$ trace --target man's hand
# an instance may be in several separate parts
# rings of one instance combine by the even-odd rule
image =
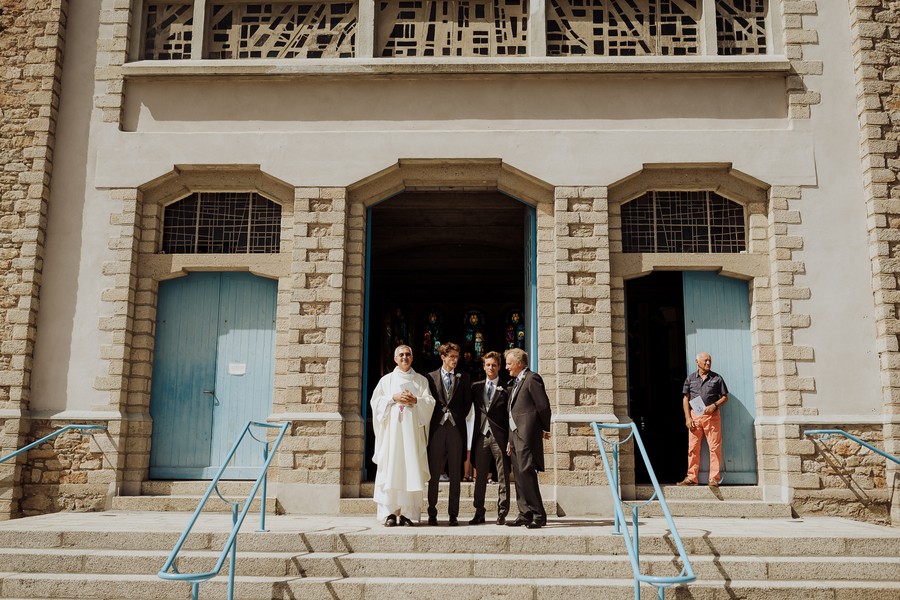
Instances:
[[[404,390],[392,396],[393,401],[404,406],[415,406],[417,402],[417,397],[407,390]]]
[[[507,456],[510,456],[511,454],[511,442],[509,442],[507,443],[506,452]]]
[[[712,404],[705,407],[703,413],[705,415],[710,415],[714,413],[717,409],[716,404]]]
[[[687,417],[685,423],[687,428],[692,430],[695,426],[693,419],[691,417]]]

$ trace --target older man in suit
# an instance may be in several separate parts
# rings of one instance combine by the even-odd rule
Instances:
[[[456,372],[461,347],[454,343],[445,343],[438,348],[443,367],[429,373],[428,380],[431,394],[437,401],[431,420],[428,453],[430,477],[428,488],[428,524],[434,526],[438,524],[436,507],[438,496],[440,475],[446,462],[448,470],[450,492],[448,503],[449,526],[458,526],[459,505],[462,471],[467,449],[466,419],[472,404],[471,380],[468,374]]]
[[[514,379],[510,382],[509,415],[509,441],[508,446],[515,483],[519,516],[515,521],[506,522],[508,526],[525,526],[532,530],[543,527],[548,521],[538,483],[538,472],[544,470],[543,440],[549,438],[551,410],[542,377],[527,368],[528,356],[523,350],[515,348],[505,351],[507,369]]]
[[[487,481],[491,468],[492,456],[496,464],[498,489],[498,510],[497,525],[503,525],[510,506],[509,461],[506,451],[508,440],[508,393],[499,381],[500,361],[500,354],[496,352],[488,352],[483,357],[483,367],[487,379],[472,384],[474,422],[470,453],[476,471],[473,506],[476,512],[469,525],[485,524],[485,501]]]

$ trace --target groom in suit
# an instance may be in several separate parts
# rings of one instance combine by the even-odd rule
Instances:
[[[512,469],[514,475],[519,515],[515,521],[507,522],[508,526],[525,526],[532,530],[546,525],[547,519],[538,483],[538,471],[544,471],[543,439],[549,439],[551,409],[542,378],[527,367],[527,355],[522,349],[514,348],[505,352],[507,369],[514,379],[510,381],[509,416],[509,441],[507,450],[510,454]]]
[[[440,477],[445,463],[447,464],[450,490],[448,504],[449,526],[458,526],[459,505],[462,471],[467,449],[466,417],[472,405],[471,381],[468,374],[455,372],[461,348],[455,343],[445,343],[438,348],[443,367],[429,373],[428,380],[431,393],[437,401],[431,418],[428,452],[430,479],[428,487],[428,525],[437,526],[437,503]]]
[[[474,518],[468,522],[471,526],[485,523],[485,500],[487,481],[491,468],[491,457],[496,462],[498,479],[498,512],[497,525],[503,525],[510,506],[509,461],[506,451],[508,440],[508,392],[499,382],[500,354],[496,352],[488,352],[483,357],[483,363],[486,379],[473,384],[472,389],[474,419],[473,434],[471,445],[471,458],[476,470],[473,505],[476,511]]]

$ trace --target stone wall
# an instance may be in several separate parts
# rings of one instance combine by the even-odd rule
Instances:
[[[41,279],[42,261],[52,166],[68,3],[64,0],[9,0],[0,10],[0,96],[0,213],[0,416],[8,415],[0,441],[0,456],[22,445],[24,431],[17,415],[28,408],[35,328]],[[0,520],[19,513],[19,491],[13,490],[0,497]],[[16,482],[15,465],[4,465],[0,474],[4,479],[8,475]]]
[[[886,462],[884,458],[853,441],[841,436],[824,437],[814,436],[796,445],[796,452],[801,462],[801,473],[793,479],[795,494],[792,504],[798,514],[826,514],[886,524],[890,523]],[[824,429],[840,428],[878,448],[883,446],[882,426],[849,427],[838,425],[820,427]]]

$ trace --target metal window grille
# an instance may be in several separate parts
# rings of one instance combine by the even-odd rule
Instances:
[[[189,2],[149,2],[145,4],[144,15],[146,25],[144,37],[143,58],[150,60],[174,60],[191,58],[193,27],[193,4]]]
[[[744,207],[711,191],[653,191],[622,205],[621,211],[623,251],[627,253],[739,253],[746,250],[746,232]]]
[[[166,207],[164,214],[162,252],[169,254],[194,254],[279,253],[280,242],[281,207],[276,203],[253,192],[210,192],[206,193],[195,193]]]

